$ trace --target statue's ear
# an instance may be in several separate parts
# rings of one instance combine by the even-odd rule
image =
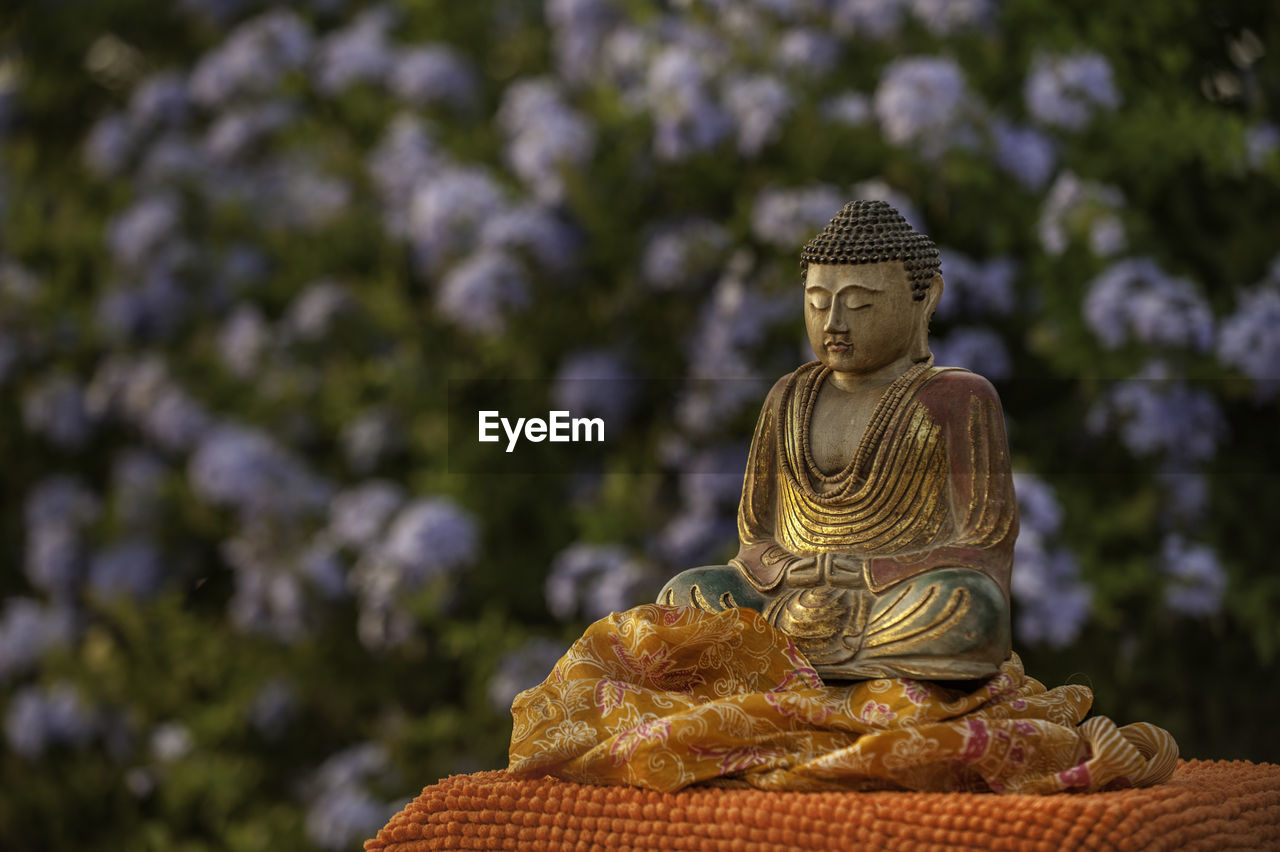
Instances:
[[[943,277],[940,273],[936,273],[930,281],[930,286],[925,297],[924,301],[926,305],[926,317],[931,317],[940,301],[944,287]]]
[[[914,361],[921,361],[927,359],[930,353],[928,343],[928,330],[930,321],[939,302],[943,288],[943,280],[940,273],[934,275],[924,298],[919,304],[919,312],[916,318],[916,341],[912,355]]]

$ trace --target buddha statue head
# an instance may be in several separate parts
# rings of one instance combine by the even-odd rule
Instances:
[[[939,254],[932,240],[917,232],[894,208],[882,201],[860,200],[849,203],[802,250],[801,267],[806,296],[805,317],[809,340],[818,359],[837,373],[868,376],[882,373],[891,378],[916,362],[928,359],[928,323],[942,291]]]

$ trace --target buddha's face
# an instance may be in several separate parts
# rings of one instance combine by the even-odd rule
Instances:
[[[942,283],[936,278],[928,298],[918,302],[912,298],[912,287],[904,266],[899,260],[869,264],[812,264],[808,266],[805,281],[805,320],[810,343],[818,359],[836,372],[863,376],[908,365],[927,356],[927,324]]]

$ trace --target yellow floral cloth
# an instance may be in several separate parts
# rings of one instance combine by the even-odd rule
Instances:
[[[737,609],[711,614],[688,608],[646,605],[599,620],[574,644],[543,683],[516,696],[509,772],[526,777],[552,776],[585,783],[635,785],[669,793],[703,781],[776,790],[891,789],[1025,793],[1088,791],[1155,784],[1168,779],[1177,765],[1177,744],[1167,732],[1146,722],[1119,727],[1105,717],[1084,718],[1092,702],[1092,691],[1078,684],[1047,689],[1025,673],[1015,653],[997,675],[971,692],[899,677],[826,686],[792,642],[751,609]]]

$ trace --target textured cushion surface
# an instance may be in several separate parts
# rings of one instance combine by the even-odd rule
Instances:
[[[1158,786],[1099,793],[1043,796],[905,792],[809,793],[694,787],[672,794],[627,787],[583,785],[554,779],[520,780],[502,770],[454,776],[428,787],[364,846],[370,852],[481,849],[559,850],[618,849],[643,850],[732,850],[746,852],[799,849],[1044,850],[1280,849],[1280,765],[1217,761],[1181,761],[1171,780]]]

